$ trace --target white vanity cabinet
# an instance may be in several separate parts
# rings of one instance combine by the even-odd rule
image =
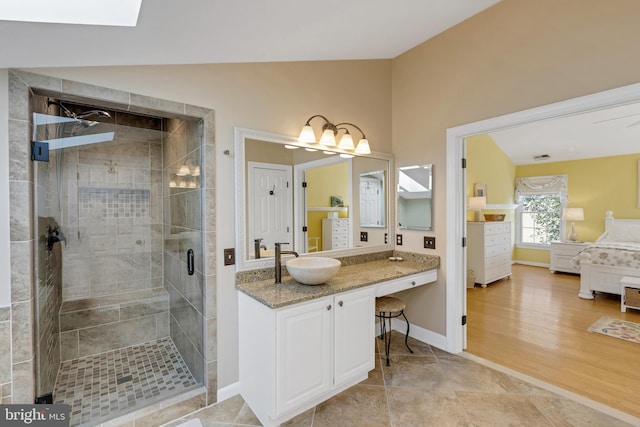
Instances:
[[[374,328],[375,288],[367,287],[277,309],[271,309],[243,293],[239,293],[240,379],[243,396],[260,420],[265,426],[276,425],[365,379],[374,366]]]

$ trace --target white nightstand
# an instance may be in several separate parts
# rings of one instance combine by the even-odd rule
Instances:
[[[551,243],[551,260],[550,271],[553,273],[557,271],[572,273],[579,273],[571,264],[571,259],[577,255],[581,251],[590,245],[593,242],[583,242],[555,241]]]

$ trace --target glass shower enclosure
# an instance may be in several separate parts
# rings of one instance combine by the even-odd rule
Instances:
[[[70,403],[72,424],[95,424],[202,385],[204,381],[204,354],[203,277],[201,163],[202,123],[193,119],[145,116],[117,110],[100,108],[99,104],[78,103],[37,95],[32,98],[34,222],[37,231],[34,260],[36,322],[36,394],[41,402]]]

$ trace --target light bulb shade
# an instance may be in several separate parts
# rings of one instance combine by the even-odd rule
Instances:
[[[308,143],[315,143],[316,141],[315,134],[312,127],[309,125],[305,125],[302,129],[299,136],[298,140],[299,142]]]
[[[583,208],[564,208],[563,211],[562,215],[562,219],[568,221],[583,221],[584,219],[584,213]]]
[[[342,137],[339,144],[339,148],[341,149],[348,150],[352,150],[355,148],[354,145],[353,140],[350,134],[349,133],[345,133]]]
[[[335,134],[334,134],[333,130],[329,129],[325,129],[321,137],[320,142],[321,145],[330,146],[336,146]]]
[[[470,197],[469,200],[468,208],[471,209],[485,209],[486,207],[486,197],[482,196],[483,197]]]
[[[192,176],[200,176],[200,168],[199,166],[195,166],[195,167],[192,173]]]
[[[371,152],[368,140],[363,138],[364,139],[360,139],[356,148],[355,151],[358,154],[370,154]]]
[[[186,164],[183,164],[180,168],[176,175],[181,176],[186,176],[191,174],[191,172],[189,168]]]

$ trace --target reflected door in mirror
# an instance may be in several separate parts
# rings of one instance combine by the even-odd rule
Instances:
[[[292,189],[291,183],[292,170],[291,166],[254,162],[249,162],[249,197],[248,210],[250,227],[249,234],[249,245],[247,249],[251,259],[273,256],[276,242],[288,243],[293,246],[292,235]]]

